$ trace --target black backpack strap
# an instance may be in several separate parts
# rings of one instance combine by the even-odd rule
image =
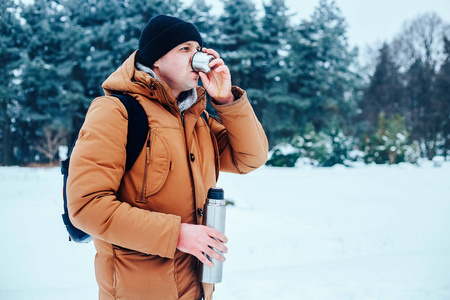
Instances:
[[[144,145],[147,139],[149,127],[147,114],[141,104],[132,96],[127,94],[121,95],[110,95],[118,98],[123,104],[127,110],[128,114],[128,130],[127,134],[126,157],[126,171],[130,170],[134,164],[143,148]]]
[[[71,154],[76,141],[75,140],[73,145],[69,152],[68,157],[63,161],[61,161],[61,172],[63,176],[63,189],[64,213],[62,214],[62,218],[66,228],[69,234],[69,241],[73,240],[79,243],[87,243],[91,241],[92,237],[84,232],[75,227],[72,223],[69,218],[66,189],[67,189],[67,181],[69,173],[69,169],[70,159]]]
[[[112,95],[118,98],[124,105],[128,113],[128,126],[126,152],[126,171],[130,170],[138,157],[144,145],[147,138],[149,126],[147,116],[144,109],[136,99],[129,95]],[[61,216],[69,234],[69,239],[79,243],[86,243],[92,240],[91,236],[75,227],[71,222],[69,218],[67,202],[66,185],[69,173],[70,158],[75,144],[75,141],[70,151],[67,159],[61,162],[61,171],[63,175],[63,188],[64,214]]]

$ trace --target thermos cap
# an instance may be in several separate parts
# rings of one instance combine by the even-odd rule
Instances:
[[[224,190],[221,188],[210,188],[208,192],[207,198],[210,199],[215,199],[219,200],[224,199]]]

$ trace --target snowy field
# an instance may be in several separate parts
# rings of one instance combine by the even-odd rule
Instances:
[[[216,286],[215,300],[281,299],[366,300],[372,299],[389,300],[450,300],[450,162],[438,168],[427,162],[420,167],[410,165],[315,168],[304,167],[291,169],[264,167],[253,173],[245,176],[222,174],[218,185],[224,188],[227,198],[234,201],[236,205],[228,208],[226,233],[229,238],[227,260],[224,266],[224,281]],[[0,299],[91,300],[97,299],[97,288],[94,277],[93,262],[95,252],[92,244],[84,245],[69,242],[60,217],[62,210],[61,177],[58,169],[34,169],[3,166],[0,170]]]

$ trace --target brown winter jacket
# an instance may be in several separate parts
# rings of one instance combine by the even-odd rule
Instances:
[[[202,224],[202,210],[208,189],[215,186],[219,170],[243,174],[256,169],[266,161],[268,148],[266,136],[251,107],[243,90],[233,86],[234,102],[224,105],[214,105],[221,120],[210,117],[207,125],[201,114],[206,108],[205,90],[197,86],[198,100],[184,115],[184,126],[174,98],[167,85],[152,78],[149,74],[135,69],[135,52],[102,85],[106,95],[95,99],[89,109],[71,158],[67,190],[69,214],[74,225],[93,236],[97,254],[95,258],[95,269],[100,299],[200,299],[203,295],[196,274],[198,259],[176,249],[181,223]],[[107,95],[125,93],[134,96],[144,108],[148,116],[149,128],[148,140],[132,169],[124,174],[126,157],[127,125],[127,111],[119,99]]]

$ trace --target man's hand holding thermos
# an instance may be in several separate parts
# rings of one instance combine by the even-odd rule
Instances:
[[[222,253],[227,253],[228,249],[223,243],[227,243],[228,239],[224,234],[225,226],[225,202],[222,189],[215,188],[211,188],[208,193],[208,197],[204,211],[204,225],[197,225],[182,223],[178,240],[177,249],[183,252],[193,255],[199,259],[202,263],[199,270],[200,281],[210,283],[219,283],[222,279],[222,263],[226,260]]]

